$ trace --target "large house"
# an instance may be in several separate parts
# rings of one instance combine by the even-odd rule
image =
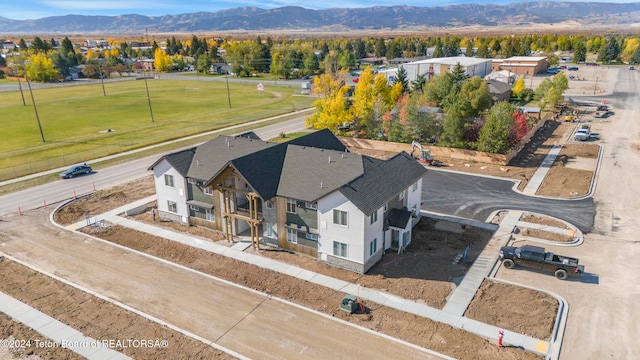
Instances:
[[[254,136],[219,137],[197,147],[169,154],[162,157],[149,168],[154,172],[159,217],[193,225],[205,226],[225,233],[228,239],[241,235],[250,235],[256,246],[258,241],[312,256],[331,264],[362,273],[366,272],[380,259],[385,250],[391,248],[404,249],[410,243],[412,227],[419,221],[423,177],[427,170],[403,151],[386,161],[348,152],[343,144],[329,130],[323,130],[283,143],[265,142]]]

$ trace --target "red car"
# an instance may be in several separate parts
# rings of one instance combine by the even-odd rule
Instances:
[[[359,78],[356,78],[352,79],[352,82],[357,83],[359,82]]]

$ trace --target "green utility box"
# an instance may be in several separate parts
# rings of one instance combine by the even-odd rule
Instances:
[[[351,314],[357,311],[359,305],[356,297],[351,295],[347,295],[343,297],[343,298],[340,305],[340,309],[348,313],[349,314]]]

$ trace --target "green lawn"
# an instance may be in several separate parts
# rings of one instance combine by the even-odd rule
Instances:
[[[106,98],[100,84],[34,89],[33,93],[46,142],[42,143],[34,110],[28,90],[23,91],[28,106],[23,106],[20,91],[0,93],[0,176],[0,180],[83,161],[171,139],[287,112],[309,106],[314,99],[308,97],[294,96],[295,88],[272,88],[262,96],[253,85],[229,84],[229,98],[225,83],[212,82],[157,80],[147,80],[154,122],[152,122],[144,81],[139,80],[105,83]]]

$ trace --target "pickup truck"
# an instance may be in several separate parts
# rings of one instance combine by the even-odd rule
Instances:
[[[578,129],[574,135],[574,139],[580,141],[585,141],[589,139],[591,135],[590,130],[588,129]]]
[[[500,259],[505,268],[512,269],[517,265],[530,268],[553,272],[557,279],[564,280],[571,276],[581,275],[584,271],[584,266],[578,264],[578,259],[565,256],[557,255],[551,252],[546,252],[543,247],[528,245],[520,247],[504,246],[500,249]]]

